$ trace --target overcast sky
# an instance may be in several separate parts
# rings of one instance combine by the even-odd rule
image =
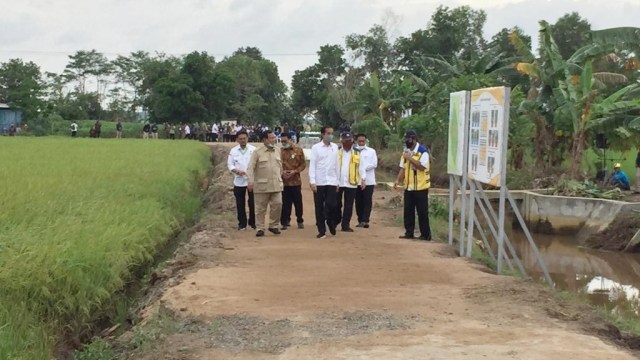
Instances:
[[[179,55],[196,50],[205,51],[220,59],[242,46],[255,46],[278,65],[281,77],[288,85],[294,72],[315,63],[317,50],[324,44],[344,44],[344,36],[353,33],[364,33],[374,24],[381,23],[390,11],[394,14],[397,21],[394,36],[405,36],[418,29],[425,27],[435,8],[443,3],[451,7],[465,4],[488,12],[484,37],[489,38],[503,27],[521,26],[527,34],[535,37],[541,18],[553,23],[566,12],[576,11],[589,20],[594,29],[622,26],[640,26],[640,0],[454,0],[445,2],[434,0],[145,0],[0,0],[3,15],[0,20],[0,61],[18,57],[38,63],[44,71],[61,72],[67,62],[67,56],[78,50],[96,49],[111,58],[137,50],[156,51]]]

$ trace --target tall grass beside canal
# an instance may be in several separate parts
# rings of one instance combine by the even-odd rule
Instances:
[[[166,243],[173,233],[195,217],[201,204],[198,183],[209,169],[210,151],[200,143],[184,142],[126,140],[33,138],[5,138],[0,138],[0,359],[49,359],[60,339],[79,337],[100,310],[108,306],[115,293],[122,289],[131,278],[133,269],[151,259]]]

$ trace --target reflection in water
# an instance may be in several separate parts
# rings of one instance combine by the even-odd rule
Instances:
[[[599,251],[579,247],[574,237],[568,236],[533,234],[534,239],[557,288],[563,289],[586,295],[593,305],[605,306],[614,311],[622,311],[631,310],[634,314],[639,314],[640,308],[640,254],[632,254]],[[508,229],[507,233],[530,276],[543,279],[542,274],[537,264],[536,259],[525,236],[521,231]]]

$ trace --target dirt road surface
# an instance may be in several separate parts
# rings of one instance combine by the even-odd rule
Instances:
[[[227,221],[224,229],[217,228],[218,224],[204,224],[199,244],[215,243],[221,253],[209,259],[204,256],[185,271],[184,278],[165,291],[160,303],[180,316],[198,323],[197,329],[168,336],[147,358],[178,359],[538,359],[622,360],[635,358],[631,353],[584,331],[572,317],[579,316],[556,308],[548,292],[536,285],[518,279],[488,274],[480,265],[456,256],[448,246],[435,242],[420,242],[397,239],[404,231],[394,219],[402,210],[388,206],[389,200],[399,194],[380,190],[375,192],[375,204],[371,228],[317,240],[312,195],[305,182],[303,189],[306,229],[288,229],[278,236],[268,233],[264,238],[256,238],[253,231],[237,231],[233,222]],[[226,193],[224,205],[231,206],[232,193]]]

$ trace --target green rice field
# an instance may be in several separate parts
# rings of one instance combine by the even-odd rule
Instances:
[[[153,259],[173,235],[196,217],[201,205],[199,183],[210,170],[210,151],[205,145],[195,142],[51,138],[18,138],[0,137],[0,359],[52,359],[61,341],[78,338],[105,308],[112,306],[114,294],[123,289],[133,276],[132,271]]]

